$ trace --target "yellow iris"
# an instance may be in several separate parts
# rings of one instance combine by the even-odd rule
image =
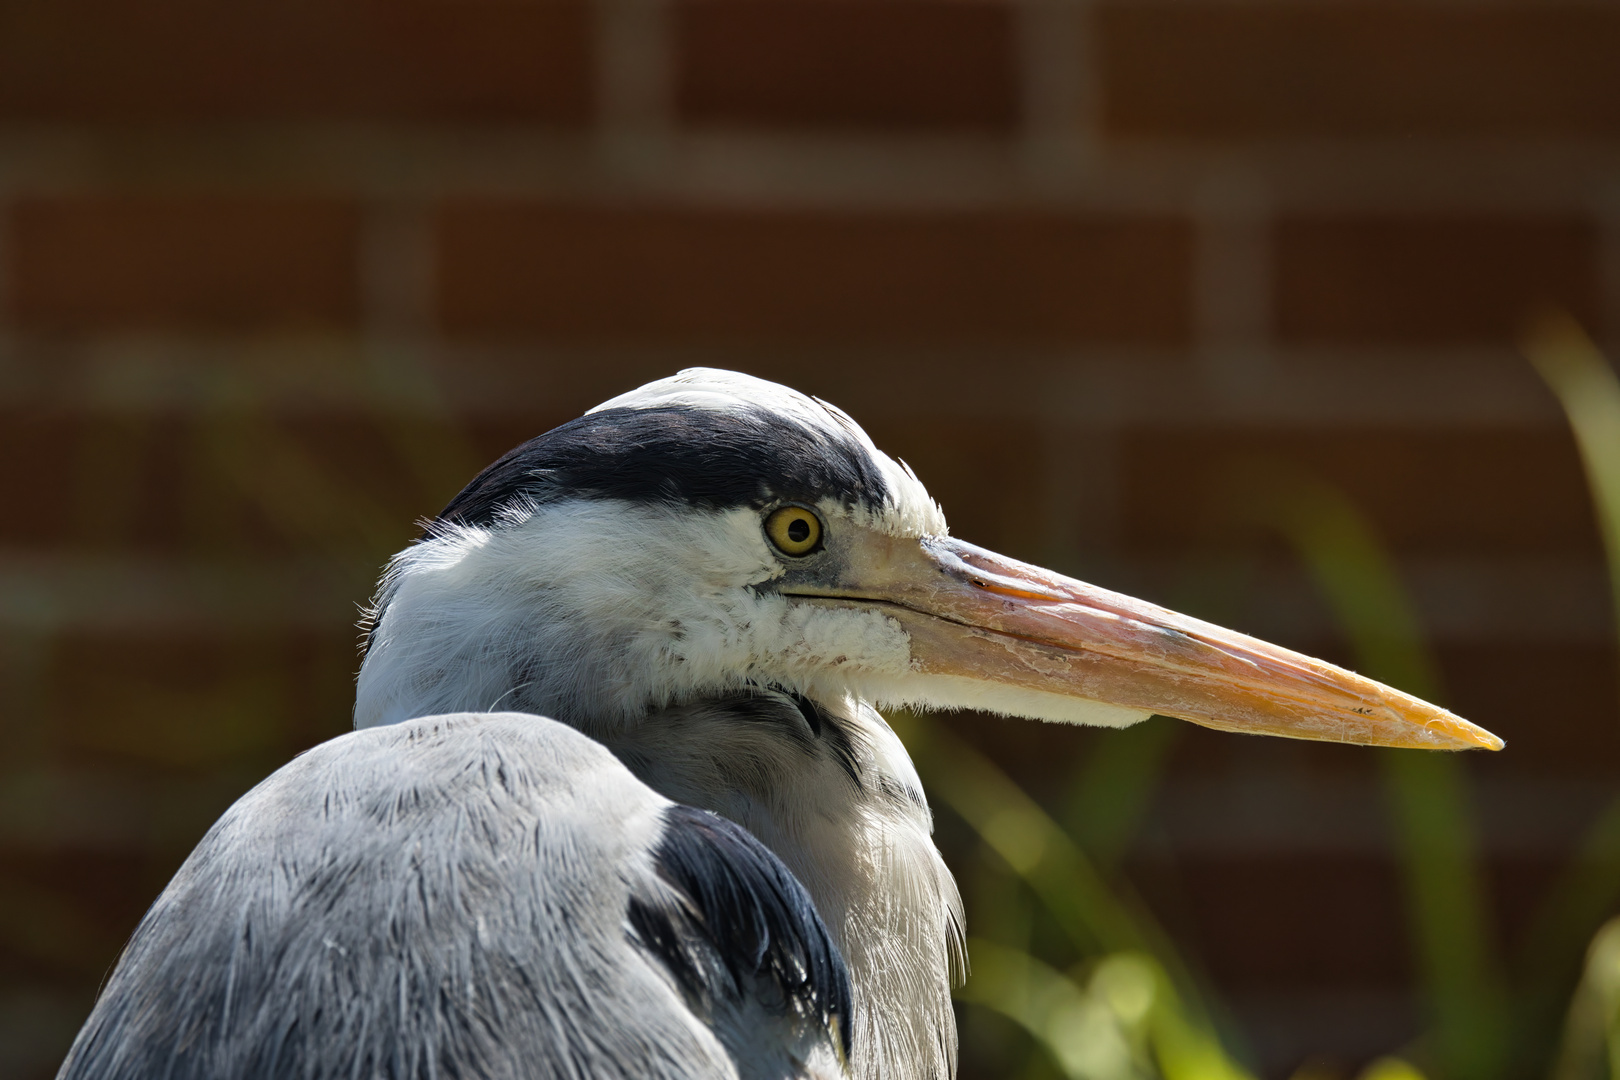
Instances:
[[[819,546],[822,534],[822,525],[818,517],[808,509],[798,506],[789,505],[778,508],[769,515],[765,522],[765,531],[772,544],[781,552],[790,556],[801,556],[811,553]]]

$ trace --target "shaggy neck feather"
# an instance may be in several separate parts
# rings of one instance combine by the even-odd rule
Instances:
[[[931,819],[910,759],[880,716],[848,689],[850,678],[898,678],[906,671],[908,644],[890,620],[801,608],[745,587],[780,573],[751,510],[706,514],[612,503],[585,503],[538,509],[498,529],[453,528],[412,548],[392,563],[379,596],[380,612],[359,681],[355,722],[361,727],[453,711],[516,710],[551,716],[579,728],[609,747],[648,785],[673,800],[714,810],[741,824],[775,851],[808,889],[843,950],[856,998],[853,1076],[934,1079],[953,1075],[956,1040],[948,988],[961,956],[961,908],[955,885],[931,841]],[[812,733],[790,698],[765,688],[778,686],[816,700],[829,729]]]

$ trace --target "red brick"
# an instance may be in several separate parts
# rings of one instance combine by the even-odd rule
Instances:
[[[1173,865],[1144,860],[1129,866],[1129,875],[1152,910],[1168,923],[1178,943],[1198,958],[1213,979],[1226,988],[1265,986],[1316,987],[1398,985],[1410,975],[1410,959],[1403,930],[1404,911],[1397,867],[1392,856],[1288,853],[1217,857],[1180,854]]]
[[[1144,5],[1113,2],[1100,9],[1098,19],[1106,126],[1118,135],[1187,137],[1203,139],[1381,135],[1615,135],[1620,122],[1620,8],[1587,4],[1304,4],[1285,2]]]
[[[392,531],[400,547],[411,537],[413,519],[440,506],[418,488],[407,466],[389,453],[391,445],[373,416],[332,414],[321,423],[294,425],[253,415],[251,410],[239,416],[202,418],[171,413],[0,410],[0,485],[29,511],[0,518],[0,548],[53,550],[65,547],[204,555],[303,554],[345,549],[383,558],[382,537]]]
[[[13,317],[24,328],[62,332],[188,327],[225,329],[344,325],[356,322],[359,301],[357,273],[358,215],[353,207],[337,202],[291,199],[239,199],[202,197],[26,199],[15,205],[11,217]]]
[[[1459,714],[1505,738],[1509,752],[1474,757],[1470,766],[1481,775],[1535,774],[1573,778],[1614,777],[1620,770],[1620,677],[1613,641],[1591,644],[1504,641],[1450,646],[1439,652],[1448,694],[1446,704]]]
[[[83,497],[77,488],[73,453],[82,437],[81,425],[62,415],[47,415],[36,409],[0,411],[0,482],[19,511],[0,516],[0,548],[25,548],[48,547],[65,541],[78,527]]]
[[[1049,502],[1040,447],[1031,445],[1031,425],[1027,420],[975,418],[972,439],[964,439],[958,425],[940,423],[938,416],[866,423],[878,445],[900,456],[915,469],[944,509],[954,535],[1015,556],[1038,558],[1033,548],[1051,531],[1046,520]]]
[[[1256,515],[1238,504],[1250,490],[1243,482],[1250,461],[1286,462],[1340,487],[1365,512],[1386,543],[1408,551],[1494,553],[1529,552],[1598,554],[1601,546],[1573,440],[1564,431],[1421,431],[1394,429],[1232,431],[1158,428],[1127,433],[1120,447],[1123,542],[1133,550],[1195,547],[1251,535]]]
[[[679,116],[694,123],[833,127],[1009,129],[1017,123],[1019,90],[1015,66],[1013,10],[1003,2],[917,0],[688,0],[674,8]]]
[[[0,6],[0,118],[82,121],[211,121],[229,119],[515,120],[576,125],[589,119],[592,78],[588,7],[572,0],[432,2],[428,0],[245,0],[235,3],[171,0],[132,4],[109,0],[25,0]]]
[[[222,535],[250,537],[252,547],[260,550],[280,539],[268,521],[252,514],[241,491],[225,481],[210,467],[207,437],[175,416],[54,411],[47,413],[27,409],[0,413],[0,482],[29,507],[29,512],[0,518],[0,548],[54,550],[70,547],[95,550],[186,551],[198,554],[220,546]]]
[[[1412,945],[1405,884],[1392,837],[1388,854],[1269,854],[1221,858],[1180,856],[1172,869],[1144,862],[1132,871],[1154,909],[1180,909],[1189,916],[1186,927],[1174,927],[1178,941],[1195,940],[1211,977],[1225,988],[1393,988],[1412,979],[1417,962]],[[1495,924],[1501,893],[1517,893],[1521,911],[1544,899],[1564,853],[1543,856],[1490,859],[1482,867],[1493,890],[1484,898]],[[1503,927],[1487,925],[1499,950],[1518,940]]]
[[[318,630],[244,626],[213,626],[194,629],[150,628],[129,632],[72,630],[59,637],[46,675],[56,729],[52,756],[58,761],[121,766],[146,776],[167,771],[179,775],[233,764],[267,772],[314,743],[344,733],[354,703],[352,678],[358,634],[351,617],[353,609],[334,603],[328,625]]]
[[[0,488],[22,512],[0,515],[0,550],[39,552],[71,549],[204,558],[351,556],[376,566],[419,534],[418,519],[434,516],[477,471],[516,445],[565,421],[608,396],[607,391],[560,412],[545,401],[525,416],[502,412],[453,426],[422,417],[391,416],[386,407],[276,414],[240,397],[244,412],[232,414],[28,407],[0,408]],[[623,392],[635,383],[619,380],[609,393]]]
[[[787,212],[512,203],[460,203],[443,209],[438,221],[440,313],[444,328],[456,334],[537,336],[573,340],[760,343],[853,341],[940,343],[964,340],[1182,342],[1187,336],[1189,233],[1183,221],[1144,217],[1095,218],[1054,213],[969,211],[926,213]]]
[[[0,850],[0,880],[6,883],[6,900],[13,926],[26,926],[27,934],[13,932],[0,939],[0,980],[13,995],[19,985],[42,982],[78,989],[86,1014],[94,999],[93,988],[118,957],[124,943],[155,894],[152,882],[144,879],[142,860],[130,855],[70,850]],[[8,1069],[8,1076],[33,1077]],[[68,1039],[60,1047],[65,1056]]]
[[[1530,314],[1547,305],[1560,306],[1593,326],[1600,313],[1598,239],[1591,223],[1571,218],[1453,217],[1433,218],[1291,218],[1277,223],[1275,234],[1275,312],[1278,335],[1291,342],[1412,343],[1424,344],[1514,342]]]

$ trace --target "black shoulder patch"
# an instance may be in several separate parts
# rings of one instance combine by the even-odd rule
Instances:
[[[542,503],[564,496],[680,503],[714,509],[764,505],[776,499],[813,503],[827,497],[879,507],[891,496],[877,461],[860,441],[830,429],[818,429],[763,408],[723,410],[673,405],[643,409],[612,409],[586,415],[520,445],[484,470],[442,510],[438,520],[480,526],[494,524],[502,509],[525,500]]]
[[[628,917],[636,938],[665,964],[687,992],[702,999],[714,996],[717,990],[736,997],[750,981],[763,978],[774,984],[782,996],[781,1005],[815,1018],[829,1031],[836,1031],[845,1057],[851,1052],[851,992],[845,963],[805,889],[774,854],[742,827],[711,812],[677,804],[665,811],[665,831],[654,858],[659,875],[683,895],[689,906],[677,908],[632,896]],[[725,970],[719,972],[706,957],[712,951]],[[693,949],[694,938],[709,948]]]

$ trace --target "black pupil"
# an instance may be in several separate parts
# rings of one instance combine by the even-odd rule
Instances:
[[[786,530],[788,538],[795,543],[802,543],[810,537],[810,526],[807,520],[803,518],[797,518],[789,523]]]

